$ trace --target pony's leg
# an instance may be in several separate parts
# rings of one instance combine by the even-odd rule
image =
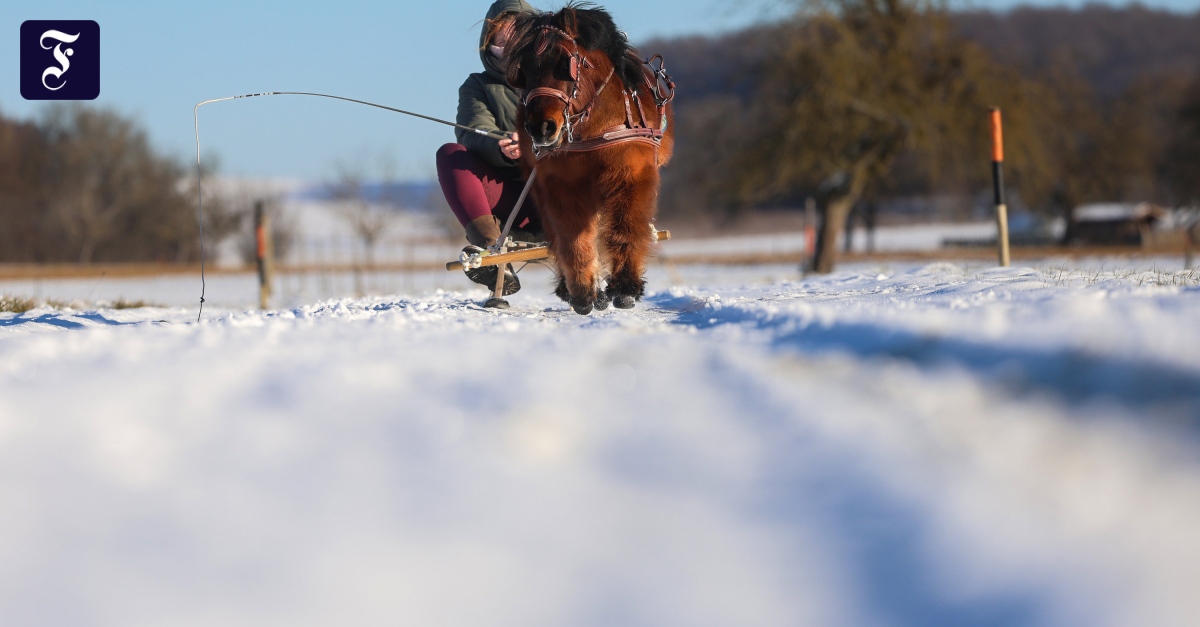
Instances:
[[[554,228],[555,238],[552,247],[560,274],[560,288],[555,293],[562,297],[562,287],[566,288],[566,299],[574,311],[582,315],[590,314],[596,304],[598,291],[598,262],[595,244],[597,232],[597,216],[587,216],[581,211],[575,211],[565,215],[556,216]]]
[[[558,259],[559,252],[555,244],[560,240],[555,229],[556,222],[554,218],[557,212],[549,211],[540,208],[555,206],[550,204],[557,200],[544,193],[540,186],[535,185],[530,195],[538,206],[542,226],[549,249],[554,256],[554,294],[564,302],[570,302],[570,295],[566,283],[565,275],[559,266]]]
[[[643,296],[645,289],[645,259],[649,253],[652,243],[651,222],[654,215],[657,185],[657,171],[648,167],[649,175],[645,175],[626,188],[614,198],[609,208],[609,226],[604,233],[604,245],[611,260],[611,275],[608,280],[607,293],[617,308],[630,309]]]

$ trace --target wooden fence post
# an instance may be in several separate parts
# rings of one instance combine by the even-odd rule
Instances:
[[[269,308],[269,304],[272,293],[272,275],[273,271],[272,256],[272,244],[270,234],[270,221],[265,211],[264,204],[262,200],[255,202],[254,216],[256,243],[256,255],[260,292],[260,309],[265,310]]]

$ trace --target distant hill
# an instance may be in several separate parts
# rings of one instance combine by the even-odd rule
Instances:
[[[430,197],[438,187],[438,183],[434,181],[396,182],[389,183],[369,181],[363,183],[362,191],[363,199],[372,202],[381,202],[401,210],[423,212],[433,211],[434,207],[430,202]],[[300,187],[289,195],[292,200],[328,201],[333,198],[331,191],[325,183],[312,183]]]
[[[990,50],[999,60],[1015,65],[1030,76],[1043,76],[1057,62],[1073,67],[1103,99],[1115,97],[1141,78],[1179,75],[1200,78],[1200,12],[1185,14],[1136,6],[1116,8],[1102,5],[1090,5],[1081,9],[1024,7],[1005,12],[976,11],[951,13],[951,20],[961,34]],[[681,106],[686,107],[689,100],[723,92],[740,92],[754,81],[746,75],[746,68],[754,67],[759,59],[769,59],[773,26],[766,25],[717,37],[692,37],[652,40],[639,46],[646,54],[664,53],[670,70],[681,87]]]
[[[1007,12],[960,12],[952,15],[952,20],[962,34],[989,49],[999,60],[1016,65],[1028,73],[1039,74],[1050,68],[1058,61],[1072,65],[1102,98],[1116,97],[1142,77],[1186,74],[1200,78],[1200,11],[1189,15],[1137,6],[1119,8],[1102,5],[1089,5],[1081,9],[1023,7]]]

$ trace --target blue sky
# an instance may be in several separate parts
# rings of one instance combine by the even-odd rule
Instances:
[[[436,2],[316,1],[266,2],[200,0],[189,2],[42,0],[36,2],[6,2],[0,10],[0,32],[9,33],[0,58],[0,109],[6,116],[33,117],[41,106],[20,98],[17,35],[21,22],[31,19],[91,19],[100,23],[102,43],[102,96],[95,103],[138,117],[159,149],[188,160],[193,153],[192,106],[201,100],[260,91],[318,91],[380,103],[453,119],[458,88],[466,74],[480,68],[477,52],[478,23],[490,2],[454,0]],[[339,161],[391,159],[403,179],[423,179],[433,177],[432,155],[438,146],[454,138],[446,127],[352,104],[301,97],[275,97],[216,104],[200,109],[205,156],[219,156],[222,174],[320,179]],[[771,2],[752,0],[609,0],[604,3],[636,43],[657,35],[720,32],[771,17]],[[1144,4],[1186,11],[1197,10],[1200,0],[1163,0]],[[541,9],[558,8],[563,0],[532,2]],[[1000,0],[973,5],[1003,9],[1013,3]]]

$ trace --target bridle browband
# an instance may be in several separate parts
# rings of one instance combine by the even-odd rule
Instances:
[[[544,54],[550,46],[543,38],[550,33],[557,34],[570,43],[569,72],[572,85],[571,93],[549,87],[538,87],[522,95],[521,104],[525,107],[538,97],[548,97],[563,101],[566,141],[551,149],[533,146],[537,161],[556,153],[587,152],[623,143],[634,142],[649,144],[657,150],[667,130],[667,104],[674,99],[675,84],[666,72],[662,56],[656,55],[647,61],[633,56],[649,68],[649,72],[643,72],[645,83],[654,97],[660,120],[658,127],[653,127],[648,124],[640,102],[638,90],[627,86],[623,92],[626,115],[625,123],[606,129],[598,136],[586,139],[576,139],[574,126],[589,119],[592,110],[615,74],[615,66],[607,75],[588,103],[572,114],[573,105],[577,106],[580,78],[583,70],[594,68],[582,53],[576,39],[564,30],[550,25],[540,26],[536,54]],[[636,123],[633,116],[634,109],[638,115]],[[659,61],[659,67],[654,67],[654,60]]]

